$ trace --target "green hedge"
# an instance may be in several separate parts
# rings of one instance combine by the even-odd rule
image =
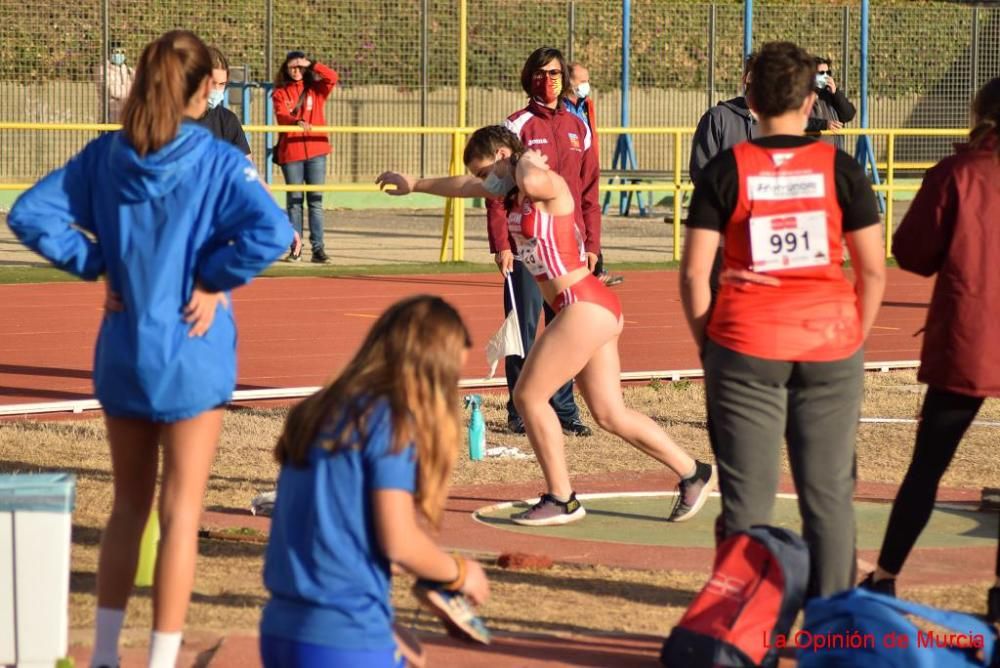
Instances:
[[[407,90],[420,85],[420,0],[273,0],[274,68],[288,49],[305,48],[339,70],[344,85],[391,84]],[[970,43],[971,9],[952,2],[929,0],[873,0],[871,34],[871,80],[873,93],[883,95],[925,91],[943,78],[961,76],[951,70],[965,57]],[[95,0],[84,0],[68,9],[53,0],[38,0],[28,12],[10,2],[0,12],[0,79],[10,81],[89,80],[101,57],[100,4]],[[132,63],[147,40],[175,26],[189,27],[224,50],[234,64],[248,63],[257,80],[265,73],[266,0],[222,0],[216,4],[186,0],[156,0],[140,3],[111,0],[111,37],[123,39]],[[534,45],[549,44],[565,49],[569,38],[566,0],[470,0],[468,82],[472,85],[518,90],[518,74],[526,54]],[[632,69],[634,86],[703,89],[706,84],[708,55],[707,23],[708,5],[681,0],[634,0],[632,23]],[[755,44],[775,39],[792,39],[815,51],[841,61],[843,0],[757,0],[755,11]],[[617,0],[577,0],[574,57],[590,65],[595,87],[616,88],[620,77],[621,6]],[[457,3],[453,0],[428,0],[429,83],[433,88],[457,83]],[[716,81],[719,88],[736,86],[742,49],[742,0],[717,1]],[[851,8],[849,52],[857,58],[858,2],[846,4]],[[1000,8],[985,10],[986,21],[1000,21]]]

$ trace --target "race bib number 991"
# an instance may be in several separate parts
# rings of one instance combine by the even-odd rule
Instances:
[[[783,215],[750,217],[750,244],[754,271],[763,272],[826,265],[830,260],[826,213],[822,210]]]

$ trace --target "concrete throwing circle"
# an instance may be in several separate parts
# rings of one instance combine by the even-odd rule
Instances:
[[[520,526],[511,521],[510,516],[526,508],[538,499],[497,504],[480,508],[472,514],[476,521],[500,530],[559,538],[652,546],[714,548],[714,520],[721,510],[721,500],[716,492],[696,517],[684,523],[665,523],[677,493],[640,493],[582,494],[577,497],[584,504],[587,514],[583,520],[564,526],[534,527]],[[957,548],[992,546],[996,544],[998,514],[994,512],[981,512],[969,505],[940,503],[936,505],[930,521],[917,543],[917,547],[936,547]],[[891,508],[891,503],[855,501],[858,549],[879,550]],[[777,494],[771,524],[802,533],[796,495],[792,494]]]

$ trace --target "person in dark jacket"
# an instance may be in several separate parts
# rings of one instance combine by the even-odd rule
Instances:
[[[599,156],[598,138],[596,128],[596,114],[593,90],[590,84],[589,70],[582,64],[578,62],[570,63],[569,69],[570,77],[569,86],[562,98],[562,103],[566,110],[578,117],[590,129],[592,136],[591,150],[595,155]],[[605,269],[603,251],[601,251],[592,272],[604,283],[610,287],[621,284],[624,280],[624,276],[611,274]]]
[[[15,201],[7,222],[19,240],[61,269],[90,281],[106,275],[108,296],[94,357],[94,390],[104,410],[113,467],[114,499],[102,540],[98,565],[96,627],[92,666],[119,666],[118,641],[137,566],[140,542],[155,497],[160,445],[164,450],[159,510],[162,533],[154,583],[153,622],[149,667],[175,666],[193,584],[203,497],[222,424],[222,406],[231,398],[236,379],[236,326],[226,293],[252,279],[278,258],[293,238],[287,219],[242,153],[190,120],[204,115],[211,86],[212,61],[206,46],[190,31],[172,31],[146,46],[137,66],[137,76],[123,110],[123,130],[99,136],[61,168],[49,174]]]
[[[196,122],[210,131],[216,137],[230,143],[243,152],[251,160],[251,150],[241,124],[237,116],[223,105],[224,100],[229,80],[229,64],[223,53],[217,47],[209,46],[209,52],[212,58],[212,88],[209,95],[206,113]]]
[[[503,124],[516,135],[526,147],[537,150],[547,157],[549,166],[566,181],[574,197],[577,232],[583,240],[588,268],[593,272],[600,253],[601,211],[598,200],[599,165],[590,127],[561,105],[565,82],[570,79],[568,66],[559,49],[541,46],[528,57],[521,72],[522,88],[530,97],[527,107],[510,115]],[[509,394],[507,405],[509,431],[524,434],[524,424],[513,402],[514,388],[526,358],[534,342],[542,312],[547,325],[556,315],[544,301],[535,281],[518,256],[510,234],[506,209],[502,199],[487,199],[487,232],[491,251],[500,272],[511,276],[525,358],[510,356],[505,359],[505,373]],[[550,400],[565,434],[588,437],[593,432],[581,419],[573,394],[573,380],[559,388]],[[505,316],[512,310],[511,300],[504,289]]]
[[[745,95],[720,102],[703,114],[693,135],[691,152],[689,162],[689,176],[695,185],[703,169],[711,159],[720,153],[742,142],[757,138],[759,134],[758,122],[748,103],[747,99]],[[722,268],[722,254],[721,247],[714,260],[710,282],[713,304],[719,289],[719,275]],[[745,92],[749,85],[751,69],[757,57],[757,53],[751,53],[745,60],[741,84]],[[806,132],[816,132],[827,129],[825,122],[818,118],[810,118],[806,127]]]
[[[856,114],[855,107],[838,87],[833,77],[831,60],[823,57],[816,57],[817,66],[815,88],[817,99],[812,112],[810,121],[811,127],[821,130],[838,131],[847,123],[853,120]],[[841,148],[843,143],[841,137],[824,138],[824,140]]]
[[[986,397],[1000,397],[1000,275],[995,269],[1000,263],[1000,229],[993,214],[1000,206],[1000,76],[987,83],[978,93],[973,104],[974,127],[968,143],[956,146],[957,152],[928,171],[921,187],[893,239],[893,253],[901,268],[925,276],[937,275],[926,322],[918,379],[928,385],[911,463],[895,500],[875,571],[869,574],[861,586],[894,596],[895,579],[931,515],[939,482]],[[1000,552],[998,548],[994,586],[988,591],[988,616],[991,623],[1000,622]]]

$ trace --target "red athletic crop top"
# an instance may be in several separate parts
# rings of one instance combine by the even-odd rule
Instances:
[[[537,280],[551,280],[586,266],[584,244],[575,220],[575,213],[556,216],[539,212],[529,198],[525,198],[521,204],[514,207],[508,215],[508,227],[515,244],[516,256]]]
[[[724,266],[766,273],[782,280],[780,286],[723,284],[709,324],[707,335],[718,344],[747,355],[783,361],[833,361],[849,357],[863,344],[857,297],[841,266],[844,255],[842,216],[835,185],[835,147],[821,142],[790,148],[766,148],[746,141],[733,148],[739,179],[739,198],[724,231]]]

